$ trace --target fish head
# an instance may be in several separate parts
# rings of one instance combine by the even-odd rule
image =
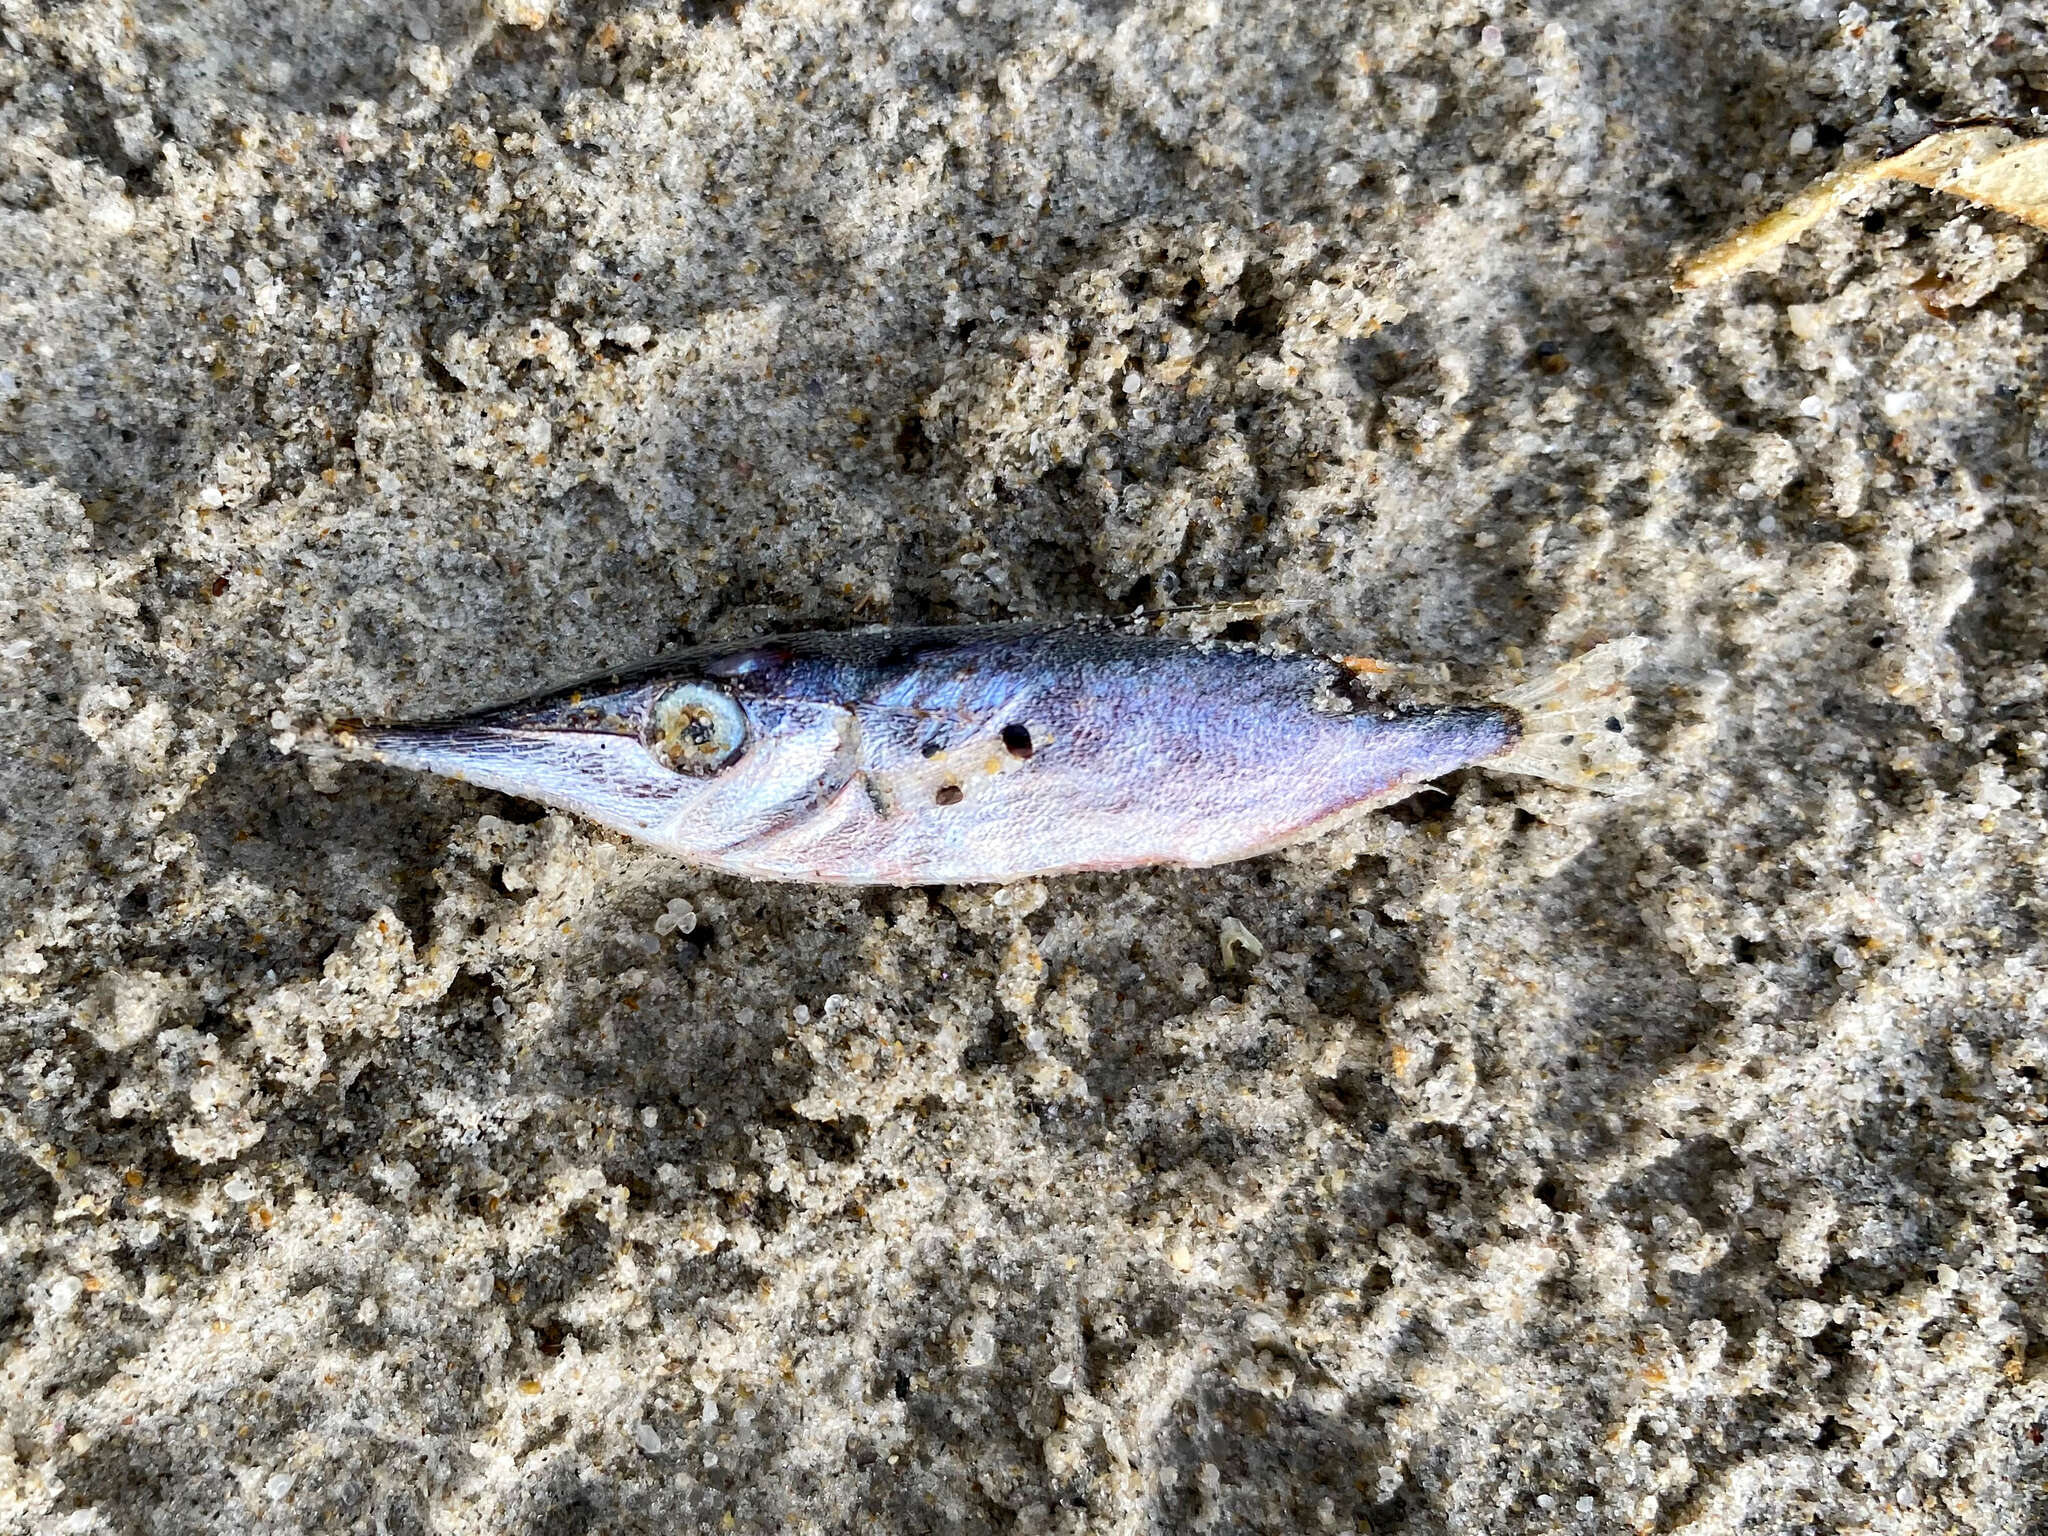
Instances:
[[[381,762],[453,778],[569,811],[686,857],[718,854],[788,824],[842,789],[852,773],[858,738],[850,711],[829,702],[787,696],[726,661],[657,663],[631,673],[607,675],[521,701],[444,720],[386,725],[345,724],[335,735]]]

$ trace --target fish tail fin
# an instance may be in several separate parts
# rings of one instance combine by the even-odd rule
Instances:
[[[1568,787],[1613,792],[1624,788],[1642,767],[1642,756],[1626,733],[1632,700],[1625,679],[1647,653],[1648,640],[1638,635],[1605,643],[1494,700],[1519,715],[1522,736],[1515,746],[1485,765],[1496,771],[1529,776]]]

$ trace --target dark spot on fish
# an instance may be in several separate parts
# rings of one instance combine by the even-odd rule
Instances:
[[[1002,726],[1001,738],[1006,749],[1012,756],[1021,759],[1030,759],[1034,751],[1034,744],[1028,726],[1015,722]]]
[[[1614,733],[1621,733],[1624,728],[1622,721],[1617,717],[1610,716],[1605,723],[1607,730]]]
[[[965,796],[961,787],[952,783],[940,786],[935,795],[936,803],[942,806],[950,806],[960,803]]]
[[[944,742],[942,737],[934,736],[923,743],[920,750],[923,757],[929,759],[936,757],[944,750]]]
[[[865,791],[878,818],[887,819],[891,813],[891,808],[883,788],[872,778],[864,775],[862,780]]]

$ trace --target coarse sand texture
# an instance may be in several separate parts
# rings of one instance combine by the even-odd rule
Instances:
[[[1527,5],[1396,0],[656,0],[0,0],[0,1533],[597,1533],[1998,1533],[2048,1525],[2048,794],[2048,232],[1887,169],[1827,182],[1826,214],[1681,292],[1683,264],[1826,178],[1971,123],[2005,146],[2048,130],[2048,19],[2024,0]],[[1602,643],[1638,635],[1636,792],[1610,797],[1473,772],[1314,843],[1231,867],[872,892],[758,884],[702,871],[504,795],[309,750],[319,721],[447,715],[677,646],[794,630],[1128,614],[1143,605],[1222,632],[1383,661],[1451,694],[1497,698]]]

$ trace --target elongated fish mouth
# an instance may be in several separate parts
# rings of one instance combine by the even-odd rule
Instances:
[[[615,826],[624,817],[623,830],[644,831],[654,810],[673,799],[677,777],[654,764],[641,746],[637,726],[632,732],[490,723],[486,717],[444,722],[367,723],[353,720],[337,722],[329,729],[337,747],[357,759],[429,774],[602,819],[607,806]]]
[[[658,674],[623,686],[573,685],[529,698],[425,720],[378,722],[352,718],[334,722],[328,730],[339,746],[395,761],[422,753],[446,753],[468,748],[484,751],[517,739],[577,737],[642,737],[653,701],[665,681]]]
[[[478,770],[505,769],[545,751],[562,733],[494,725],[480,720],[374,723],[346,719],[329,727],[334,742],[345,751],[368,760],[463,779],[476,779]]]
[[[346,751],[373,754],[381,750],[386,742],[410,736],[424,735],[438,728],[425,723],[371,722],[356,718],[346,718],[326,723],[325,732],[334,745]]]
[[[356,718],[332,722],[326,729],[333,743],[344,751],[379,760],[425,751],[457,749],[466,744],[480,746],[499,741],[514,733],[497,726],[471,721],[370,722]]]

